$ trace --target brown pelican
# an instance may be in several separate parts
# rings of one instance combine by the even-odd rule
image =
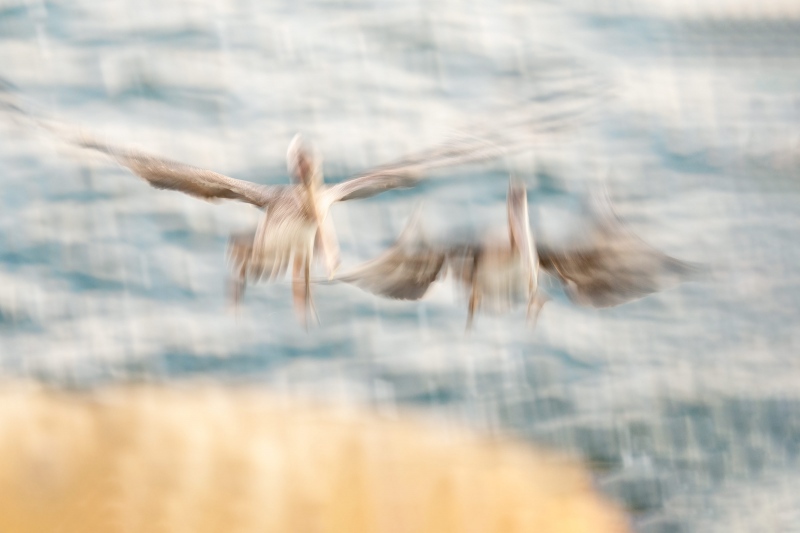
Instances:
[[[522,183],[512,180],[509,185],[507,201],[508,213],[508,241],[488,240],[437,246],[430,243],[420,230],[418,216],[414,215],[396,243],[382,255],[358,268],[334,279],[354,284],[368,291],[390,298],[412,300],[420,299],[441,275],[448,273],[459,282],[468,294],[468,310],[467,329],[471,326],[475,312],[483,307],[501,313],[522,302],[526,303],[529,320],[535,321],[541,308],[548,299],[538,289],[538,273],[539,265],[528,219],[527,192]]]
[[[491,239],[463,244],[434,245],[429,242],[419,228],[418,216],[413,216],[405,229],[394,245],[380,256],[334,279],[353,284],[372,293],[395,299],[416,300],[422,298],[434,281],[449,272],[468,293],[468,311],[467,328],[471,325],[475,311],[484,306],[496,311],[508,310],[518,303],[527,302],[528,318],[534,323],[542,306],[550,299],[539,288],[538,279],[539,267],[555,277],[564,285],[567,294],[574,303],[585,306],[604,307],[614,306],[642,297],[666,287],[669,277],[680,280],[699,272],[700,267],[670,257],[644,243],[629,231],[613,211],[605,196],[593,196],[594,206],[591,231],[582,242],[559,248],[534,245],[528,217],[526,188],[512,179],[508,194],[508,241]]]
[[[174,190],[205,199],[230,199],[249,203],[266,211],[255,232],[235,235],[230,239],[229,254],[234,270],[231,293],[234,303],[239,302],[248,280],[272,279],[284,274],[291,264],[293,277],[292,288],[294,304],[301,319],[305,323],[309,307],[313,308],[310,291],[310,269],[315,252],[321,254],[329,276],[333,276],[339,262],[338,245],[335,232],[327,216],[331,205],[336,202],[369,197],[391,189],[412,187],[419,181],[423,170],[487,158],[498,153],[497,145],[477,142],[447,145],[421,153],[415,158],[408,158],[396,164],[383,166],[331,186],[325,186],[319,158],[298,134],[289,145],[287,164],[294,183],[290,185],[263,185],[233,178],[208,170],[165,159],[133,149],[118,147],[84,136],[73,141],[80,146],[96,150],[112,156],[121,164],[156,188]]]

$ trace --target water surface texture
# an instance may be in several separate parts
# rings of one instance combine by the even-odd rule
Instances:
[[[344,269],[374,256],[391,243],[416,205],[424,199],[425,218],[438,230],[503,228],[508,172],[527,182],[537,237],[554,239],[566,232],[573,195],[602,180],[608,181],[619,212],[646,241],[677,257],[709,265],[710,279],[684,285],[617,308],[597,311],[573,306],[552,280],[543,282],[555,298],[543,310],[536,331],[526,327],[523,309],[506,316],[478,315],[473,331],[465,335],[466,302],[451,282],[435,287],[422,302],[387,302],[345,285],[316,286],[314,299],[321,323],[307,332],[294,320],[289,281],[251,287],[238,315],[227,308],[225,249],[229,233],[254,228],[260,212],[246,205],[211,203],[152,188],[112,162],[70,149],[4,116],[0,120],[0,365],[5,376],[33,376],[74,386],[138,378],[166,382],[192,377],[263,382],[265,386],[371,403],[381,408],[412,406],[487,430],[509,432],[579,454],[593,464],[601,490],[625,503],[639,532],[800,531],[800,327],[800,244],[800,3],[790,2],[628,0],[544,2],[475,0],[266,2],[248,1],[0,0],[0,74],[12,92],[44,112],[116,142],[131,143],[158,154],[261,183],[286,183],[285,152],[292,135],[302,130],[323,153],[326,176],[331,183],[487,122],[498,109],[535,102],[544,110],[586,98],[600,101],[580,129],[520,155],[476,166],[439,171],[419,188],[336,205],[331,214],[339,231]]]

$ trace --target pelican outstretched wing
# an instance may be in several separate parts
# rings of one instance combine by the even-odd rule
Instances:
[[[262,208],[266,207],[287,186],[267,186],[233,178],[208,170],[163,158],[132,148],[117,146],[101,141],[83,132],[76,126],[56,120],[42,118],[38,113],[12,102],[2,106],[16,118],[26,121],[71,145],[98,151],[112,157],[156,188],[178,191],[207,200],[220,199],[231,199],[249,203]]]
[[[416,300],[422,298],[432,284],[439,276],[446,259],[446,253],[429,245],[421,234],[419,227],[418,213],[415,213],[394,245],[378,257],[349,272],[334,278],[334,280],[350,283],[366,291],[393,299]]]
[[[368,198],[389,190],[414,187],[422,178],[418,169],[414,168],[388,170],[381,170],[366,174],[331,186],[326,192],[331,202]]]
[[[367,198],[389,190],[413,187],[421,181],[425,172],[438,168],[466,164],[498,157],[511,152],[529,147],[527,143],[509,144],[502,145],[484,138],[473,137],[466,139],[449,141],[394,162],[371,169],[363,174],[331,186],[327,191],[330,202]]]
[[[673,258],[650,246],[630,231],[614,211],[606,195],[593,195],[594,205],[592,227],[585,242],[579,245],[556,249],[541,246],[537,248],[541,268],[556,276],[565,286],[568,295],[576,304],[597,307],[612,307],[640,298],[668,287],[704,271],[702,266]]]
[[[155,188],[179,191],[197,197],[208,200],[219,199],[232,199],[252,204],[258,207],[265,208],[286,186],[267,186],[233,178],[205,169],[162,158],[134,149],[113,146],[96,140],[83,138],[76,141],[77,146],[96,150],[114,157],[118,162],[146,181]]]
[[[505,156],[532,148],[542,142],[551,142],[580,123],[579,118],[587,109],[534,114],[529,108],[516,108],[498,121],[499,116],[493,116],[489,126],[479,123],[469,125],[463,130],[470,133],[454,137],[442,143],[403,158],[393,163],[374,168],[360,175],[330,187],[327,192],[330,203],[370,197],[392,189],[413,187],[418,184],[426,172],[438,168],[468,164]]]

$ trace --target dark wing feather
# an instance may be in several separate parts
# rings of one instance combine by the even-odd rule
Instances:
[[[700,266],[675,259],[650,246],[629,231],[611,209],[609,203],[605,213],[597,217],[589,237],[585,243],[569,248],[555,249],[542,246],[537,247],[540,267],[559,278],[571,299],[577,304],[598,307],[609,307],[619,305],[645,296],[703,271]]]
[[[17,117],[25,120],[68,143],[83,148],[93,149],[111,156],[156,188],[174,190],[205,199],[214,199],[219,198],[240,200],[263,208],[267,206],[284,187],[278,186],[265,186],[233,178],[208,170],[161,158],[136,150],[114,146],[100,141],[82,132],[73,125],[54,120],[47,120],[15,104],[9,104],[8,109]]]
[[[558,277],[565,286],[568,294],[575,303],[599,308],[616,306],[638,299],[665,288],[672,282],[686,278],[701,270],[697,266],[675,259],[649,247],[628,246],[607,246],[599,245],[592,248],[587,248],[555,251],[541,248],[538,251],[541,268]]]
[[[212,171],[158,157],[132,149],[115,147],[92,140],[82,140],[77,143],[83,147],[97,150],[112,156],[122,165],[128,168],[156,188],[180,191],[202,199],[230,199],[242,201],[262,208],[266,207],[269,203],[284,186],[266,186],[232,178]]]
[[[369,262],[350,273],[340,276],[334,279],[353,284],[366,291],[393,299],[408,300],[417,300],[423,297],[431,285],[438,277],[444,261],[444,254],[426,253],[409,254],[395,248],[391,248],[376,259]]]
[[[416,231],[417,222],[415,216],[393,246],[376,258],[349,272],[334,279],[353,284],[369,292],[390,298],[405,300],[417,300],[423,297],[431,285],[439,276],[445,261],[446,254],[427,244]]]

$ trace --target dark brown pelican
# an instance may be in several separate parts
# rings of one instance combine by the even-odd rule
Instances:
[[[391,298],[413,300],[420,299],[440,276],[448,273],[462,285],[468,296],[468,311],[467,328],[471,326],[475,311],[484,308],[503,313],[518,303],[526,303],[529,320],[535,321],[539,311],[547,299],[538,289],[538,262],[528,218],[527,191],[522,183],[512,180],[509,185],[507,202],[508,208],[508,240],[492,240],[436,246],[427,241],[420,228],[417,215],[413,217],[396,243],[384,254],[356,269],[334,279],[354,284],[370,292]]]
[[[508,310],[518,303],[527,302],[528,317],[534,322],[541,308],[549,299],[540,289],[538,283],[539,267],[555,277],[564,285],[567,294],[574,303],[585,306],[606,307],[622,304],[665,288],[671,281],[685,279],[701,271],[701,267],[672,258],[649,246],[629,231],[612,210],[606,196],[594,196],[591,229],[582,242],[559,248],[534,245],[528,218],[526,187],[512,180],[508,195],[508,241],[487,240],[462,244],[433,245],[429,242],[419,228],[418,217],[414,216],[394,245],[379,257],[335,279],[353,284],[372,293],[396,299],[416,300],[422,298],[432,283],[449,272],[468,293],[468,329],[472,322],[475,311],[483,307],[498,311]]]

